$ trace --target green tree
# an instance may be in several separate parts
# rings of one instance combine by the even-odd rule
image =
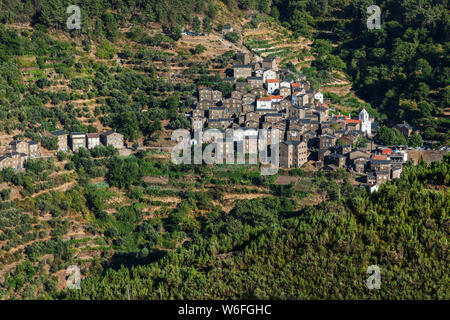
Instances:
[[[408,142],[408,146],[415,148],[418,147],[422,147],[423,145],[423,141],[421,135],[417,133],[414,133],[409,137]]]
[[[196,33],[200,33],[201,31],[201,23],[199,18],[197,17],[199,16],[195,16],[193,19],[192,26],[194,32]]]
[[[207,16],[205,16],[202,23],[203,27],[203,31],[206,33],[208,33],[212,32],[212,19]]]

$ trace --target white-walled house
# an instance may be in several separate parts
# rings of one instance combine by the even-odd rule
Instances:
[[[276,71],[269,69],[266,70],[265,69],[262,75],[264,84],[267,80],[268,79],[278,79],[278,76]]]
[[[88,149],[92,149],[96,147],[101,145],[100,140],[100,133],[88,133],[86,136],[86,146]]]
[[[274,94],[278,89],[279,91],[280,83],[278,79],[267,79],[266,83],[266,87],[268,92],[268,94]]]
[[[259,99],[257,99],[257,109],[271,109],[272,105],[272,98],[270,97],[263,97]]]

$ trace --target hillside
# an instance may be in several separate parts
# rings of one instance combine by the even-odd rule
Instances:
[[[312,8],[302,8],[304,1],[298,1],[300,24],[290,21],[285,1],[268,1],[164,0],[128,1],[4,0],[0,2],[0,150],[4,153],[13,139],[35,140],[43,157],[26,161],[25,170],[2,169],[0,175],[0,299],[127,299],[127,283],[133,299],[158,299],[157,288],[161,288],[164,299],[326,299],[386,299],[449,298],[447,261],[449,158],[429,165],[420,161],[421,151],[414,158],[419,166],[408,163],[402,179],[386,184],[378,195],[370,195],[357,185],[362,176],[340,170],[328,173],[309,164],[294,170],[282,170],[275,176],[260,176],[259,166],[215,166],[175,165],[170,161],[171,133],[175,129],[192,127],[186,115],[195,106],[198,87],[207,86],[230,96],[233,87],[222,79],[229,73],[237,51],[250,52],[255,60],[276,56],[281,67],[297,76],[305,75],[312,89],[324,91],[332,112],[355,116],[364,107],[379,123],[415,119],[424,137],[437,141],[436,149],[448,142],[448,126],[445,82],[440,80],[430,85],[429,96],[403,97],[404,86],[395,87],[396,99],[379,101],[403,71],[391,79],[376,81],[377,95],[373,96],[367,74],[374,70],[359,48],[369,46],[353,33],[346,39],[339,37],[330,13],[316,13],[313,20],[304,14]],[[119,150],[104,146],[72,153],[57,152],[57,143],[48,133],[60,129],[72,132],[99,133],[112,129],[124,135],[126,148]],[[368,293],[363,285],[367,264],[382,263],[388,284],[383,291]],[[437,71],[419,83],[428,83],[434,74],[441,78],[448,71],[444,59],[448,45],[438,44],[428,56]],[[66,268],[71,265],[80,265],[83,285],[81,292],[66,289]],[[81,6],[81,30],[66,30],[68,4]],[[424,49],[401,63],[406,64],[426,53]],[[349,1],[329,1],[335,11],[341,3],[350,6]],[[402,106],[406,110],[398,117],[395,107]],[[430,113],[415,116],[428,106]],[[392,66],[386,57],[384,68]],[[226,25],[235,31],[225,33]],[[408,70],[407,79],[416,71]]]
[[[449,63],[449,36],[450,26],[448,1],[403,1],[391,0],[377,1],[381,14],[381,29],[368,30],[366,23],[370,16],[367,12],[368,6],[373,4],[363,0],[352,1],[344,0],[302,1],[290,1],[278,0],[274,2],[277,9],[276,14],[287,28],[291,30],[297,35],[308,37],[321,44],[324,60],[317,59],[318,69],[326,68],[329,58],[333,57],[333,63],[340,59],[346,64],[342,68],[349,77],[358,96],[368,102],[379,112],[384,123],[389,126],[405,121],[417,127],[427,140],[439,140],[435,147],[448,145],[450,128],[448,115],[450,102]]]

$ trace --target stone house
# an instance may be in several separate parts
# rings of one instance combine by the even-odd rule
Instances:
[[[264,117],[264,121],[267,122],[273,123],[283,121],[283,115],[280,113],[271,113],[269,114],[265,114]]]
[[[238,151],[243,149],[245,154],[246,153],[255,153],[257,152],[257,148],[258,128],[248,127],[246,128],[240,128],[236,130],[233,131],[233,140],[236,142]]]
[[[319,122],[327,122],[329,118],[329,109],[325,107],[321,106],[320,106],[314,111],[318,114],[318,118]]]
[[[306,142],[308,147],[310,149],[316,146],[316,133],[313,131],[306,131],[306,132],[302,134],[302,141]]]
[[[263,79],[263,77],[248,77],[247,80],[247,82],[251,89],[260,88],[262,88],[264,84]]]
[[[366,157],[357,157],[359,158],[352,159],[353,169],[358,173],[364,173],[367,169],[367,164],[369,163],[370,159]]]
[[[299,92],[294,92],[291,97],[292,104],[295,105],[300,106],[304,106],[309,103],[309,99],[307,95]]]
[[[289,114],[292,118],[293,117],[300,119],[304,119],[306,114],[306,110],[304,107],[296,105],[293,105],[289,110]]]
[[[226,109],[225,107],[214,107],[208,109],[208,119],[218,119],[223,118],[225,117]]]
[[[267,93],[265,89],[261,87],[262,88],[257,88],[251,89],[250,93],[256,97],[263,97]]]
[[[236,61],[243,65],[247,65],[250,64],[251,60],[250,54],[246,52],[241,52],[243,51],[236,53]]]
[[[280,106],[281,110],[285,110],[285,109],[287,110],[291,108],[292,108],[292,102],[288,99],[282,99],[284,100],[280,101]]]
[[[247,92],[247,86],[249,85],[245,82],[237,81],[239,82],[236,82],[235,86],[235,90],[242,93],[242,94],[246,94]]]
[[[259,127],[259,121],[251,120],[246,120],[245,123],[245,127],[251,127],[249,128]]]
[[[375,172],[376,180],[376,184],[378,185],[387,182],[389,179],[390,181],[390,171],[377,171]]]
[[[390,172],[391,168],[391,164],[390,160],[376,160],[372,159],[371,162],[370,166],[370,170],[375,171]]]
[[[363,157],[365,158],[369,158],[369,154],[368,153],[357,150],[353,151],[351,151],[348,155],[349,160],[353,160],[354,159]]]
[[[233,67],[233,77],[237,79],[243,78],[247,79],[247,78],[252,76],[252,66],[248,64],[235,64]]]
[[[105,146],[112,145],[115,149],[120,149],[124,147],[124,138],[122,134],[113,131],[109,131],[100,135],[100,140]]]
[[[8,150],[11,152],[14,152],[28,154],[28,144],[26,141],[16,140],[12,140],[14,141],[10,142]]]
[[[257,121],[258,123],[260,122],[261,114],[257,112],[250,112],[245,115],[246,119],[246,121],[251,121],[249,120]]]
[[[262,64],[263,69],[271,69],[275,71],[278,71],[278,65],[275,57],[267,57],[269,58],[264,58]]]
[[[280,166],[286,168],[300,168],[303,164],[307,162],[308,154],[307,145],[305,142],[295,141],[284,141],[280,143],[280,151],[279,156]]]
[[[203,89],[199,89],[199,101],[208,100],[210,100],[214,102],[215,103],[222,100],[222,92],[217,90],[213,90],[209,88],[201,88]]]
[[[327,164],[331,164],[335,165],[339,168],[345,168],[346,162],[346,156],[339,154],[333,153],[335,154],[330,154],[326,156],[325,157],[324,162],[327,166]]]
[[[289,141],[301,141],[301,130],[295,128],[293,129],[289,129],[286,133],[286,140]]]
[[[255,102],[256,98],[257,97],[251,94],[246,94],[242,96],[242,104],[253,104]]]
[[[242,92],[238,91],[233,91],[231,94],[231,98],[235,99],[242,100],[243,94]]]
[[[396,164],[391,166],[391,179],[396,179],[400,178],[402,171],[403,166],[399,164]]]
[[[334,135],[335,131],[331,126],[326,126],[328,127],[321,127],[321,134],[323,134]]]
[[[413,132],[413,129],[409,124],[405,123],[403,124],[397,124],[393,127],[396,129],[400,131],[407,140]]]
[[[28,152],[27,154],[29,158],[38,158],[39,156],[39,146],[37,142],[35,141],[27,141],[28,147]]]
[[[331,151],[328,149],[319,149],[317,153],[317,161],[324,162],[325,162],[325,157],[326,157],[331,154]]]
[[[58,141],[58,147],[57,151],[61,151],[65,152],[69,151],[68,142],[68,133],[64,130],[59,130],[57,131],[51,132],[52,135],[57,137]]]
[[[203,117],[191,117],[191,126],[193,130],[201,130],[204,126],[205,120],[207,120]]]
[[[225,129],[230,127],[234,121],[234,119],[230,118],[221,118],[219,119],[209,119],[207,120],[207,124],[208,128],[214,128]]]
[[[319,138],[319,148],[322,149],[328,149],[336,145],[336,142],[337,140],[335,136],[326,134],[322,134]]]
[[[216,102],[215,102],[211,100],[200,100],[197,105],[197,109],[202,110],[207,110],[209,109],[217,106]]]
[[[236,114],[241,112],[242,108],[242,100],[238,99],[230,98],[223,101],[223,106],[226,110],[224,111],[228,114]]]
[[[352,150],[352,146],[350,145],[342,145],[337,148],[337,149],[340,154],[345,155],[349,154]]]
[[[242,106],[242,113],[247,113],[252,112],[256,109],[255,108],[254,104],[250,103],[244,103]]]
[[[192,117],[205,117],[205,110],[203,109],[194,109],[192,113]]]
[[[27,159],[27,155],[25,153],[11,152],[4,155],[0,156],[0,170],[7,168],[10,168],[16,170],[20,170],[24,168],[24,164]]]

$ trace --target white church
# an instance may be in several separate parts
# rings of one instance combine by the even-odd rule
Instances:
[[[367,136],[370,137],[372,136],[371,129],[371,123],[368,112],[364,109],[359,113],[359,119],[361,122],[361,131],[366,132]]]

